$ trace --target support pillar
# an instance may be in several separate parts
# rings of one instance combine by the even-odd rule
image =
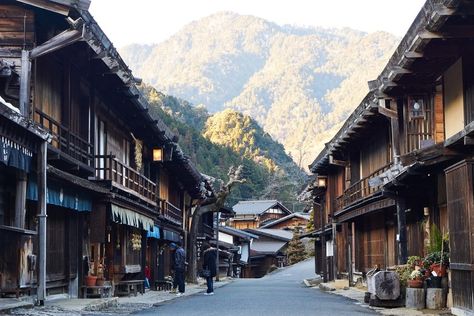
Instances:
[[[46,294],[46,238],[47,218],[46,199],[47,177],[46,173],[47,165],[47,142],[43,142],[40,146],[38,153],[38,172],[37,176],[38,188],[38,193],[37,214],[39,221],[39,226],[38,243],[39,247],[38,252],[38,277],[37,300],[37,305],[44,305]]]

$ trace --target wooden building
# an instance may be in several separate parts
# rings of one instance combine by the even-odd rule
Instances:
[[[302,213],[293,213],[276,220],[272,221],[261,226],[261,228],[284,229],[293,231],[297,230],[301,233],[305,231],[310,219],[310,215]]]
[[[230,219],[229,226],[239,229],[258,228],[273,221],[291,214],[291,211],[289,210],[282,204],[276,200],[251,200],[249,201],[240,201],[235,205],[233,207],[233,211],[235,212],[235,216]]]
[[[105,278],[117,293],[129,291],[129,284],[139,287],[143,284],[145,266],[149,267],[153,281],[162,279],[170,273],[171,256],[167,244],[181,240],[186,247],[190,213],[199,200],[206,197],[207,190],[202,176],[183,153],[177,142],[177,138],[162,121],[148,113],[148,104],[136,86],[139,80],[134,77],[109,40],[87,10],[89,5],[88,0],[72,1],[12,1],[1,2],[0,11],[3,22],[0,26],[0,58],[3,64],[12,65],[13,75],[1,81],[5,86],[3,98],[21,110],[24,117],[34,121],[52,136],[47,152],[48,165],[47,228],[47,294],[67,293],[74,297],[79,295],[85,277],[90,274]],[[26,213],[34,217],[39,184],[35,176],[26,179]]]
[[[405,263],[409,255],[425,255],[431,225],[436,225],[444,232],[449,232],[450,238],[451,281],[453,300],[452,312],[461,315],[472,314],[474,304],[473,277],[472,221],[474,211],[473,204],[472,174],[474,101],[472,92],[474,76],[472,33],[474,8],[471,2],[428,0],[423,7],[383,71],[376,80],[369,82],[369,93],[309,168],[318,177],[311,188],[316,210],[322,216],[315,216],[316,231],[312,233],[321,239],[317,271],[327,272],[329,253],[334,258],[330,265],[335,272],[332,277],[348,272],[350,278],[355,273],[363,273],[377,265],[382,268]],[[332,240],[331,251],[325,251],[325,242],[328,238]]]
[[[238,278],[247,278],[251,277],[250,258],[250,248],[253,241],[259,238],[258,236],[249,232],[226,226],[219,226],[219,247],[224,249],[231,254],[229,260],[228,275]]]
[[[13,294],[17,297],[22,294],[31,292],[36,285],[35,281],[38,277],[36,266],[38,252],[37,237],[37,230],[35,222],[36,210],[32,210],[26,207],[26,186],[28,179],[33,178],[37,179],[40,168],[42,157],[40,148],[41,144],[49,140],[50,136],[46,131],[30,120],[24,118],[16,107],[5,101],[4,89],[5,79],[15,74],[12,69],[3,64],[4,68],[0,72],[0,77],[3,81],[0,85],[0,132],[0,263],[0,296]]]
[[[281,229],[266,229],[260,228],[256,229],[246,229],[248,232],[259,237],[253,241],[250,246],[250,262],[247,268],[250,272],[246,274],[253,278],[259,278],[265,276],[270,270],[273,267],[281,268],[287,265],[287,259],[286,250],[289,242],[293,237],[293,232]]]

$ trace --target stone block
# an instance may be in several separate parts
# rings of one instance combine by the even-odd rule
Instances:
[[[406,307],[409,308],[420,309],[424,309],[425,307],[425,290],[422,288],[407,288],[406,291]]]
[[[445,296],[442,288],[429,288],[427,289],[426,298],[426,307],[429,309],[441,309],[445,307],[446,307],[446,303]]]
[[[383,300],[397,300],[400,296],[400,284],[399,277],[397,273],[392,271],[380,271],[375,273],[373,277],[373,284],[375,292],[370,292],[376,295],[378,299]]]

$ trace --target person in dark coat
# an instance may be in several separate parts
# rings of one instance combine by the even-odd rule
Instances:
[[[185,279],[186,259],[186,255],[184,250],[181,245],[181,241],[176,243],[171,243],[170,246],[171,249],[174,250],[174,257],[173,255],[174,262],[173,266],[175,275],[173,285],[174,292],[178,286],[178,291],[177,295],[179,296],[185,293]]]
[[[206,277],[207,287],[207,291],[204,295],[212,295],[214,294],[213,287],[213,279],[217,274],[216,260],[217,258],[217,250],[216,248],[212,248],[209,244],[204,244],[203,247],[203,270],[209,270],[210,274]]]

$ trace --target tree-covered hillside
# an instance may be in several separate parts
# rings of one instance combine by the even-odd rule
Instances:
[[[270,136],[253,120],[249,117],[229,110],[210,116],[206,110],[201,107],[194,107],[188,102],[159,92],[150,86],[142,85],[142,91],[149,101],[151,114],[161,118],[179,137],[179,143],[186,155],[188,155],[202,173],[218,179],[226,179],[228,170],[231,165],[237,166],[241,163],[244,167],[244,176],[248,181],[234,189],[228,201],[231,206],[240,200],[247,199],[273,198],[278,199],[289,205],[296,203],[296,194],[304,181],[306,176],[286,154],[282,145],[272,140]]]
[[[160,91],[187,100],[196,106],[205,106],[212,114],[227,108],[239,111],[252,117],[275,139],[284,145],[296,162],[305,165],[311,162],[341,124],[364,97],[368,89],[366,82],[375,78],[391,54],[398,40],[388,33],[378,32],[369,34],[349,29],[332,29],[283,26],[255,17],[223,12],[192,22],[165,42],[151,46],[132,45],[121,49],[121,54],[135,73]]]

